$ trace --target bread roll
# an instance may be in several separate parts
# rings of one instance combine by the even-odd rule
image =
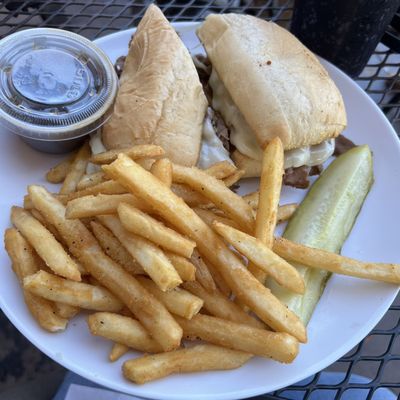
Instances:
[[[103,142],[108,149],[124,147],[137,144],[157,144],[164,148],[168,157],[174,162],[187,166],[195,165],[199,156],[203,120],[206,112],[207,101],[190,54],[175,31],[157,6],[150,5],[140,23],[132,40],[120,82],[120,86],[111,120],[103,127],[102,138]]]
[[[341,94],[325,70],[314,55],[289,32],[275,24],[248,15],[230,14],[208,15],[198,30],[198,35],[205,48],[213,66],[230,95],[254,134],[262,149],[275,135],[280,137],[286,150],[320,143],[329,138],[336,137],[346,126],[346,114]]]

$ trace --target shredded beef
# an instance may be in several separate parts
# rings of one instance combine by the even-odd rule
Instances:
[[[120,56],[116,61],[114,65],[114,68],[117,74],[117,75],[119,79],[121,75],[123,70],[126,58],[126,56]]]
[[[194,61],[200,80],[203,85],[207,84],[211,74],[211,64],[208,58],[207,57],[200,54],[198,54],[193,57]]]
[[[198,54],[192,57],[201,83],[203,87],[203,90],[207,98],[209,104],[211,104],[212,96],[212,91],[211,87],[208,83],[211,73],[212,67],[211,69],[211,64],[209,60],[205,55]]]
[[[309,175],[310,176],[320,175],[322,173],[323,169],[323,165],[322,164],[318,164],[320,165],[312,166],[310,170]]]
[[[335,145],[334,156],[338,156],[344,153],[352,148],[356,146],[353,142],[342,135],[339,135],[335,140]]]
[[[285,173],[283,177],[283,183],[286,185],[298,188],[304,189],[308,187],[309,186],[309,182],[308,178],[310,170],[310,167],[306,166],[300,166],[302,167],[293,168],[289,168],[285,170]]]
[[[211,120],[217,136],[221,141],[225,149],[226,149],[229,153],[231,149],[230,136],[230,132],[225,123],[222,117],[218,112],[214,111],[213,110]]]

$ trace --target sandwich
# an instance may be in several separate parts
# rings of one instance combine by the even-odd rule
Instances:
[[[289,32],[272,22],[268,22],[249,15],[229,14],[210,14],[196,32],[206,51],[208,60],[200,59],[202,66],[202,79],[210,98],[211,108],[221,116],[229,132],[229,141],[231,158],[239,168],[245,170],[245,177],[256,177],[260,175],[262,154],[262,150],[272,138],[279,135],[285,150],[285,168],[287,173],[294,169],[305,166],[308,173],[327,159],[334,153],[334,139],[346,128],[346,115],[343,100],[338,89],[316,57]],[[208,67],[210,73],[207,81],[204,75]]]
[[[106,149],[121,148],[139,144],[156,144],[163,147],[167,155],[173,162],[187,166],[197,165],[200,152],[203,123],[207,107],[207,101],[195,67],[189,52],[175,31],[157,6],[150,5],[139,24],[130,44],[129,52],[126,58],[120,80],[120,85],[112,116],[102,129],[102,142]]]
[[[285,183],[298,187],[308,187],[307,177],[334,152],[334,140],[346,126],[345,108],[339,91],[317,58],[290,33],[277,25],[248,15],[231,14],[209,15],[196,32],[208,55],[192,57],[174,29],[157,6],[150,5],[132,38],[123,66],[119,59],[120,85],[112,116],[103,128],[101,139],[92,140],[92,150],[97,152],[107,149],[121,148],[139,144],[158,144],[164,148],[168,157],[176,164],[205,168],[218,161],[229,160],[245,172],[244,178],[260,176],[262,150],[273,137],[280,136],[285,150]]]

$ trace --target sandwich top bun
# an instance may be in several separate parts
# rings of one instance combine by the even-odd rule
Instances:
[[[207,106],[207,101],[190,55],[188,51],[177,34],[158,7],[151,5],[147,10],[132,39],[120,81],[120,87],[114,107],[114,112],[108,123],[103,127],[102,140],[107,149],[118,148],[139,144],[157,144],[164,148],[168,157],[174,162],[188,166],[196,165],[199,155],[203,122]]]
[[[275,24],[248,15],[230,14],[208,16],[197,32],[212,64],[224,86],[262,148],[275,136],[281,137],[285,151],[305,146],[318,144],[327,139],[335,137],[346,127],[346,114],[341,94],[316,57],[289,32]]]

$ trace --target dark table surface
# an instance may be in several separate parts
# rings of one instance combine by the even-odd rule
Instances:
[[[317,399],[354,399],[357,390],[358,395],[357,399],[379,399],[385,388],[390,390],[398,397],[400,393],[400,297],[398,297],[388,312],[372,332],[358,345],[347,354],[324,371],[315,375],[302,385],[296,385],[257,398],[262,399]],[[0,1],[0,38],[22,29],[45,26],[66,29],[93,39],[137,25],[150,1],[96,0],[60,1]],[[44,355],[32,345],[12,326],[0,311],[0,400],[11,399],[50,399],[66,371]],[[273,20],[286,27],[291,23],[292,0],[215,0],[211,1],[197,0],[161,0],[157,3],[171,21],[189,21],[203,19],[209,12],[243,12]],[[374,100],[382,109],[397,131],[400,132],[400,87],[399,78],[400,56],[383,45],[379,45],[367,67],[356,81]],[[335,371],[343,373],[336,376],[336,381],[326,384],[324,374]],[[354,377],[360,375],[366,378],[362,382]]]

